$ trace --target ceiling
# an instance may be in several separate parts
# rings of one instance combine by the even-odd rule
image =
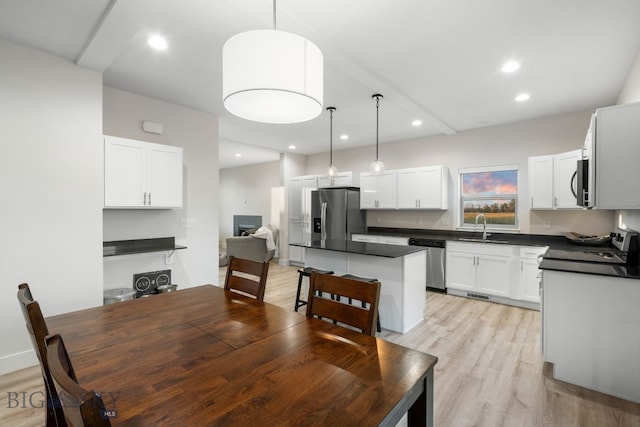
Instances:
[[[385,96],[380,102],[380,143],[440,134],[452,134],[466,130],[614,104],[640,49],[640,1],[636,0],[367,0],[278,0],[277,5],[277,28],[304,36],[314,42],[324,54],[324,106],[334,106],[334,151],[375,144],[375,102],[370,96],[378,92]],[[222,103],[222,46],[229,37],[247,30],[273,28],[272,0],[1,0],[0,5],[0,37],[56,54],[87,68],[103,71],[105,85],[219,115],[220,168],[277,160],[280,153],[293,151],[302,154],[329,152],[329,120],[327,111],[309,122],[279,126],[252,122],[229,115]],[[163,51],[152,50],[145,41],[155,33],[165,35],[169,48]],[[518,59],[522,68],[508,75],[500,71],[504,61]],[[522,91],[531,94],[530,100],[518,104],[513,98]],[[422,127],[411,126],[413,119],[422,119]],[[344,133],[350,136],[345,142],[337,137]]]

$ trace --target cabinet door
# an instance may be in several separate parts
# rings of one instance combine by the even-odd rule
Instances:
[[[559,209],[581,208],[577,204],[577,200],[573,193],[575,190],[576,181],[572,179],[576,171],[577,161],[582,158],[582,150],[579,149],[556,155],[554,167],[554,183],[555,207]]]
[[[295,177],[288,180],[288,196],[289,220],[301,220],[302,206],[302,177]]]
[[[419,208],[420,189],[421,179],[421,172],[416,169],[398,170],[397,178],[398,208],[401,209],[415,209]]]
[[[541,156],[531,157],[528,159],[529,175],[529,183],[530,209],[553,209],[553,187],[554,155],[547,156]]]
[[[288,233],[289,233],[289,243],[299,243],[303,241],[302,234],[302,221],[290,221]],[[289,245],[289,257],[290,261],[300,263],[304,263],[303,248],[298,246],[293,246]]]
[[[145,202],[144,194],[146,187],[144,143],[137,141],[114,137],[105,137],[104,146],[104,166],[105,170],[104,185],[104,207],[143,207]]]
[[[511,258],[486,255],[478,255],[476,263],[477,269],[477,290],[484,293],[498,296],[509,297],[510,289],[510,266]]]
[[[366,173],[362,173],[360,176],[360,186],[361,190],[360,197],[360,205],[361,209],[375,209],[376,205],[378,189],[378,182],[377,175]]]
[[[520,297],[522,300],[540,303],[540,271],[538,268],[538,261],[534,259],[520,259],[520,282],[522,290],[522,294]]]
[[[449,288],[470,291],[476,289],[476,269],[475,262],[476,256],[472,254],[447,251],[446,256],[446,286]]]
[[[441,166],[432,167],[423,169],[419,173],[418,197],[419,201],[418,204],[420,209],[448,209],[447,185],[448,179],[448,169]]]
[[[396,189],[397,189],[396,173],[391,171],[384,173],[378,175],[378,194],[377,198],[378,202],[378,208],[385,209],[397,209]]]
[[[332,177],[328,176],[319,176],[317,184],[318,188],[337,187],[343,187],[352,185],[352,172],[343,172],[339,173]]]
[[[146,151],[147,171],[147,206],[154,207],[178,208],[183,206],[183,155],[182,148],[178,147],[159,144],[149,144]]]

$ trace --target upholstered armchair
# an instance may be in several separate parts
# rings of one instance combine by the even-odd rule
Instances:
[[[226,255],[246,259],[262,262],[271,260],[275,256],[277,245],[279,231],[270,226],[261,227],[253,233],[247,236],[226,237]]]

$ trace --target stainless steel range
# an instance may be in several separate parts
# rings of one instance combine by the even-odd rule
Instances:
[[[611,245],[602,247],[585,247],[578,249],[565,250],[555,249],[548,250],[544,257],[546,259],[553,259],[582,262],[613,264],[636,266],[640,263],[639,249],[638,232],[631,230],[621,228],[617,228],[612,234]]]

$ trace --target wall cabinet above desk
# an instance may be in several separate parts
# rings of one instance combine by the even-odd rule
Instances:
[[[181,147],[158,144],[105,135],[104,146],[104,208],[154,209],[169,208],[181,208],[183,204],[183,152]]]

